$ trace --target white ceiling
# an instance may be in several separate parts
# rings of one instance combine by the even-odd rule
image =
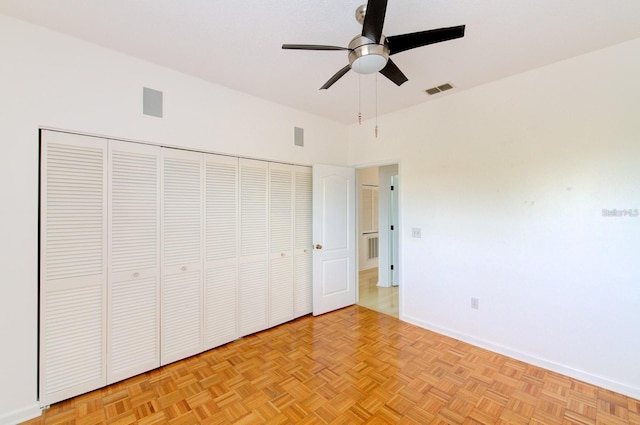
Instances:
[[[355,10],[365,0],[240,0],[0,0],[0,13],[16,17],[158,64],[259,97],[348,124],[357,122],[359,83],[361,87],[362,112],[366,120],[375,113],[375,75],[359,76],[352,71],[327,90],[320,91],[319,87],[348,62],[345,51],[298,51],[281,49],[282,43],[345,45],[362,29],[354,18]],[[466,37],[400,53],[392,58],[410,80],[399,88],[378,74],[378,114],[384,114],[581,54],[640,37],[640,0],[389,0],[383,33],[388,36],[462,24],[466,25]],[[425,94],[424,89],[451,82],[456,89],[431,97]]]

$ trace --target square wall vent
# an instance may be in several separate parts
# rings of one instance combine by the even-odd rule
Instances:
[[[448,83],[447,83],[431,88],[425,90],[426,93],[430,95],[434,95],[451,89],[454,88],[452,84]]]
[[[163,118],[163,92],[149,88],[143,86],[143,114],[156,117]]]

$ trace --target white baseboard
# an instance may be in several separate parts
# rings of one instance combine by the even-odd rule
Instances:
[[[365,264],[361,266],[358,271],[361,272],[371,270],[377,268],[378,268],[377,264],[369,265],[371,264]]]
[[[640,388],[615,381],[561,364],[544,359],[498,344],[445,328],[418,319],[410,316],[402,315],[399,319],[423,328],[491,351],[503,355],[579,380],[640,400]]]
[[[41,410],[39,404],[35,402],[35,404],[27,407],[9,412],[4,412],[0,413],[0,425],[14,425],[37,417],[41,415]]]

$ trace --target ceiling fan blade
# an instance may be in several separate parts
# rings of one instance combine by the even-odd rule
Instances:
[[[382,34],[386,11],[387,5],[387,0],[368,0],[363,26],[362,36],[366,37],[375,42],[379,44]]]
[[[309,50],[349,50],[348,48],[344,47],[324,45],[320,45],[298,44],[283,44],[281,49],[286,49]]]
[[[411,49],[427,45],[463,37],[465,32],[465,25],[459,25],[461,26],[450,27],[424,31],[387,37],[387,41],[389,48],[389,54],[391,55]]]
[[[320,90],[327,89],[330,87],[343,76],[351,69],[349,64],[345,66],[340,70],[323,85],[320,89]]]
[[[396,65],[391,59],[388,59],[386,66],[379,72],[383,75],[389,79],[393,82],[398,86],[402,85],[405,82],[409,80]]]

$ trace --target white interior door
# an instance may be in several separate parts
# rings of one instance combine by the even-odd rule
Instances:
[[[163,149],[162,154],[163,175],[162,206],[162,247],[161,318],[161,364],[165,365],[203,351],[202,301],[203,281],[203,154],[199,153],[174,149]]]
[[[42,131],[42,139],[40,221],[40,375],[39,395],[40,405],[45,406],[106,385],[106,331],[107,259],[107,140],[52,131]]]
[[[315,246],[313,257],[313,314],[317,315],[355,304],[356,300],[356,238],[355,201],[356,197],[355,168],[320,165],[313,165],[313,239]]]
[[[292,165],[272,163],[269,166],[269,184],[270,244],[269,265],[270,269],[269,296],[269,327],[274,326],[294,319],[294,285],[293,228],[294,220],[293,189],[294,177]]]
[[[268,312],[269,304],[269,231],[268,174],[269,163],[265,162],[240,158],[239,163],[240,206],[239,213],[240,224],[239,291],[238,295],[239,309],[239,328],[240,336],[248,335],[269,328],[269,316]]]
[[[399,191],[398,186],[398,175],[396,174],[391,176],[391,185],[389,210],[390,228],[390,238],[389,242],[390,250],[390,264],[393,266],[390,270],[390,284],[393,286],[399,286],[399,202],[398,195]]]
[[[109,206],[108,210],[109,248],[107,352],[107,383],[113,383],[160,366],[159,306],[160,298],[160,162],[160,147],[112,140],[109,143]]]
[[[238,307],[237,295],[238,289],[238,158],[211,154],[205,154],[205,264],[204,287],[204,346],[207,350],[234,340],[238,337],[237,321]]]
[[[294,196],[295,200],[294,231],[294,314],[296,318],[313,312],[312,301],[313,297],[312,284],[312,252],[313,248],[312,229],[312,171],[310,167],[294,166],[295,187]]]

